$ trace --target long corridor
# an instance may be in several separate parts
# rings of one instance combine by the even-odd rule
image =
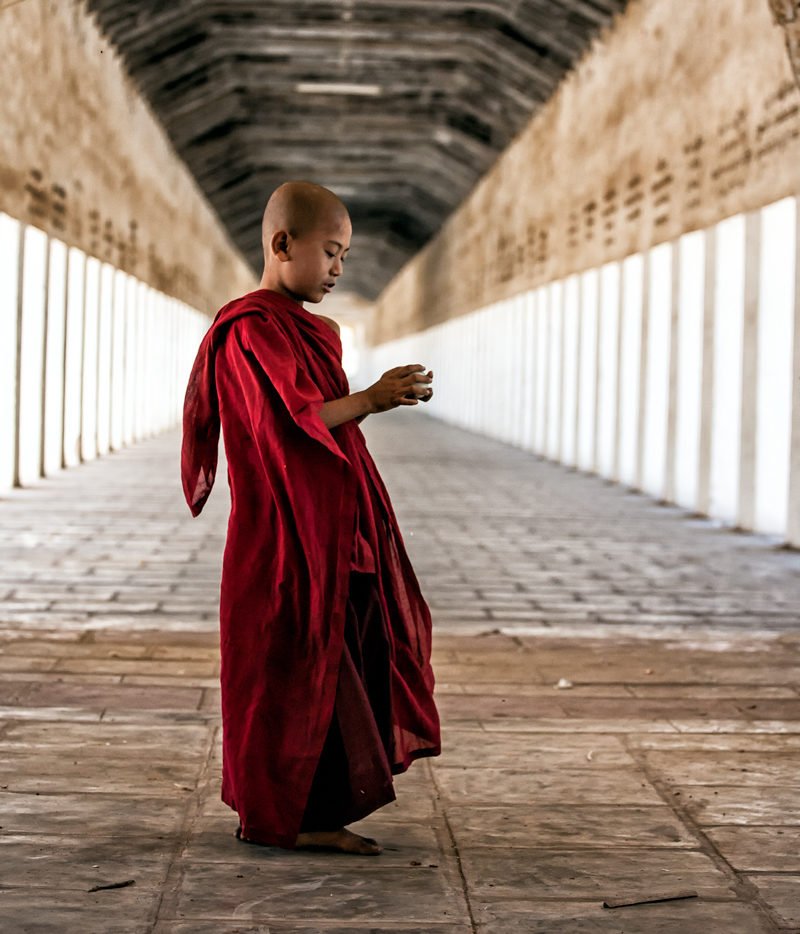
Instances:
[[[393,498],[405,541],[434,617],[437,696],[444,727],[442,758],[420,762],[397,781],[398,801],[362,824],[386,849],[376,860],[289,852],[244,845],[233,838],[236,816],[220,803],[217,591],[228,501],[222,480],[200,519],[191,520],[179,490],[177,433],[173,432],[7,495],[0,503],[0,624],[2,683],[0,718],[0,844],[7,848],[0,888],[0,927],[4,932],[240,934],[345,934],[349,932],[440,934],[582,934],[588,932],[723,934],[800,931],[800,556],[757,536],[740,534],[513,448],[443,424],[416,409],[367,418],[363,429]],[[667,901],[604,909],[604,899],[642,901],[660,897]]]

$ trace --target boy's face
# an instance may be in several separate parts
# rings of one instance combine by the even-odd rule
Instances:
[[[334,288],[336,281],[343,271],[343,262],[349,250],[352,230],[349,217],[343,212],[329,212],[312,229],[297,237],[288,236],[285,251],[279,252],[281,283],[289,296],[300,303],[304,301],[318,303]]]

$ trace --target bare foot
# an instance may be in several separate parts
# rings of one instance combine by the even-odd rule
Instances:
[[[337,831],[323,832],[299,833],[296,843],[297,848],[333,851],[359,855],[379,855],[383,850],[374,839],[361,836],[343,828]]]

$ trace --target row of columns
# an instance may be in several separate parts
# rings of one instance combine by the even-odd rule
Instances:
[[[759,530],[800,545],[800,313],[798,207],[793,197],[612,263],[560,280],[372,349],[370,367],[377,372],[404,362],[419,362],[435,369],[435,396],[425,411],[447,421],[627,485],[742,528]]]
[[[0,214],[0,382],[0,489],[26,485],[65,468],[121,448],[178,423],[189,369],[199,342],[209,323],[204,315],[118,269],[10,217]]]

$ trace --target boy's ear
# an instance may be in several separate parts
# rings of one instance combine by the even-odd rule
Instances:
[[[290,259],[289,251],[290,245],[290,235],[285,231],[278,230],[274,233],[270,241],[270,245],[272,253],[279,261],[285,262]]]

